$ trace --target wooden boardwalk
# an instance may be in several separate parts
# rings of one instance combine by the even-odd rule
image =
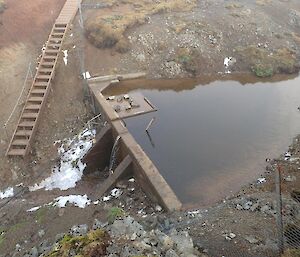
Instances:
[[[51,82],[53,80],[58,57],[69,25],[73,20],[77,12],[79,1],[77,0],[67,0],[58,17],[55,22],[48,39],[45,50],[42,55],[39,65],[24,106],[16,128],[13,135],[6,153],[7,156],[19,156],[24,157],[28,152],[32,141],[36,132],[39,119],[40,119],[49,93],[50,92]]]

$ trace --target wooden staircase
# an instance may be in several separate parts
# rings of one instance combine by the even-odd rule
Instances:
[[[45,48],[38,66],[37,71],[32,84],[16,128],[13,135],[6,153],[7,156],[19,156],[24,157],[28,152],[35,133],[37,128],[38,121],[39,121],[47,99],[47,97],[50,91],[51,83],[54,77],[55,70],[59,54],[61,51],[62,44],[68,28],[68,26],[76,14],[79,2],[78,0],[67,0],[52,29]]]

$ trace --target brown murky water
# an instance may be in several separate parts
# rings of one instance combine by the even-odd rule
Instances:
[[[223,77],[205,77],[200,80],[155,80],[149,81],[137,80],[120,84],[106,92],[112,95],[133,91],[142,92],[158,109],[157,113],[152,113],[142,116],[126,119],[127,127],[152,160],[183,203],[187,206],[211,204],[220,200],[226,196],[237,191],[244,185],[254,180],[264,172],[266,158],[275,158],[287,149],[293,138],[300,132],[300,112],[296,109],[300,104],[300,77],[276,77],[271,80],[258,81],[252,76],[230,76]],[[150,130],[151,139],[144,131],[152,117],[156,118]]]

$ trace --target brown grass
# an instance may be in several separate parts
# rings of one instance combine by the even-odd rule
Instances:
[[[261,6],[265,6],[271,3],[273,1],[271,0],[256,0],[256,4]]]
[[[292,36],[294,40],[297,44],[300,44],[300,34],[292,33]]]
[[[225,5],[226,10],[227,9],[233,9],[242,8],[243,6],[243,5],[239,3],[232,2]]]
[[[196,4],[196,0],[190,0],[188,4],[186,0],[165,0],[158,2],[147,0],[142,0],[137,3],[133,0],[124,0],[120,1],[110,0],[111,6],[123,4],[130,5],[130,9],[115,15],[111,15],[93,16],[86,21],[86,36],[91,43],[100,48],[109,48],[116,47],[116,50],[120,52],[125,52],[129,50],[129,43],[125,36],[125,34],[128,29],[138,25],[144,24],[149,16],[159,13],[173,11],[187,11],[192,9]]]
[[[300,257],[300,250],[298,249],[289,249],[285,251],[285,253],[280,257]]]

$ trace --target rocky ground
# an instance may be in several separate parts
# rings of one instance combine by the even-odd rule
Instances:
[[[263,77],[278,73],[292,73],[299,71],[299,27],[300,21],[299,4],[296,0],[282,1],[278,0],[266,1],[238,1],[210,0],[186,3],[192,9],[187,11],[179,7],[158,14],[146,15],[150,12],[141,5],[131,5],[131,1],[129,0],[101,10],[89,10],[85,12],[85,28],[89,41],[96,47],[88,46],[86,55],[96,57],[98,53],[108,60],[108,65],[103,66],[99,64],[96,71],[93,58],[88,58],[87,67],[94,73],[120,72],[127,72],[131,70],[146,70],[150,78],[198,76],[202,74],[240,72],[253,72],[257,75]],[[132,25],[135,11],[146,13],[141,22],[140,16],[136,24]],[[127,48],[120,51],[118,46],[119,38],[127,41]],[[106,34],[96,32],[104,28],[110,32]],[[98,20],[100,15],[105,15],[106,19]],[[127,24],[128,16],[131,23]],[[100,44],[105,39],[106,44]],[[122,25],[123,30],[118,29]],[[92,33],[93,37],[88,36]],[[113,62],[114,66],[109,65]],[[121,60],[118,64],[117,60]]]
[[[68,50],[68,66],[60,59],[52,91],[30,156],[23,160],[8,160],[4,155],[18,115],[13,116],[6,128],[1,127],[0,170],[0,256],[45,256],[52,251],[52,256],[60,256],[61,251],[70,250],[70,256],[74,256],[74,243],[78,250],[99,251],[87,256],[100,256],[106,253],[111,256],[155,255],[160,256],[277,256],[277,240],[274,174],[279,165],[282,169],[283,183],[284,227],[298,219],[300,209],[297,200],[300,179],[299,174],[300,138],[296,138],[288,153],[284,154],[277,160],[270,160],[267,164],[267,173],[251,185],[244,188],[238,193],[209,208],[165,214],[158,205],[150,202],[138,185],[130,180],[117,185],[117,191],[110,192],[104,199],[97,196],[97,190],[107,175],[98,173],[76,180],[74,188],[30,191],[29,187],[50,177],[53,167],[60,163],[62,154],[57,152],[60,146],[56,141],[72,138],[86,128],[86,123],[93,115],[84,102],[85,97],[79,73],[78,47],[84,46],[86,67],[92,75],[146,71],[151,78],[197,76],[203,74],[255,72],[258,76],[267,76],[280,72],[292,73],[299,69],[300,7],[298,0],[274,0],[240,1],[206,0],[190,2],[197,4],[188,10],[175,9],[170,11],[146,13],[145,18],[140,26],[131,26],[121,33],[128,42],[126,52],[113,45],[108,48],[97,48],[83,37],[76,21],[68,34],[64,48]],[[50,1],[39,0],[21,5],[19,0],[0,1],[3,12],[0,16],[0,69],[1,73],[0,106],[1,126],[7,121],[19,95],[28,66],[28,59],[35,66],[41,48],[64,1]],[[133,6],[132,1],[124,1],[116,5],[116,1],[106,1],[112,7],[84,12],[84,18],[103,13],[111,17],[119,19],[141,6]],[[69,203],[62,207],[63,197],[68,197]],[[80,171],[80,164],[76,158],[75,170]],[[96,229],[96,240],[88,229]],[[14,186],[14,198],[10,193],[9,186]],[[17,108],[17,113],[21,111],[22,103]],[[69,231],[71,236],[63,236]]]

